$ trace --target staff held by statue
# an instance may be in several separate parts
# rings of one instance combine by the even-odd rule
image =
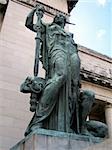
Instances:
[[[39,5],[37,5],[34,9],[36,13],[37,19],[37,20],[36,24],[33,25],[33,29],[36,33],[36,37],[35,38],[36,42],[35,53],[34,70],[34,77],[37,77],[38,76],[39,66],[39,57],[41,49],[42,44],[41,33],[42,27],[41,18],[42,18],[45,11],[44,7]],[[34,112],[36,109],[36,107],[38,103],[37,99],[38,99],[37,93],[34,92],[33,94],[31,91],[31,98],[30,102],[31,108],[30,106],[30,111]]]
[[[39,5],[39,7],[37,4],[36,9],[36,11],[37,21],[35,25],[33,27],[34,29],[37,33],[35,38],[36,40],[35,56],[34,69],[34,75],[35,77],[38,76],[39,64],[39,56],[41,48],[42,43],[41,34],[42,27],[41,24],[41,18],[42,18],[45,11],[44,7]]]

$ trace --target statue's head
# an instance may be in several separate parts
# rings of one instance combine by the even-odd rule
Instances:
[[[88,99],[89,101],[93,101],[94,103],[95,99],[95,93],[93,91],[87,90],[83,90],[80,94],[80,98],[81,100]]]
[[[64,27],[66,23],[66,17],[62,14],[56,14],[56,16],[54,18],[53,22],[57,24],[63,28],[64,28]]]

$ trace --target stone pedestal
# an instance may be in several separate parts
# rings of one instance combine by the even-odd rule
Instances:
[[[38,129],[30,135],[26,137],[26,138],[22,140],[9,150],[83,150],[95,144],[102,142],[102,139],[98,138],[94,138],[86,136],[82,136],[74,134],[70,134],[62,132],[50,130],[40,129]]]
[[[99,144],[94,145],[84,150],[112,150],[112,139],[106,139],[105,141]]]
[[[110,105],[106,105],[105,110],[106,121],[108,126],[108,133],[110,138],[112,138],[112,104],[108,104]]]

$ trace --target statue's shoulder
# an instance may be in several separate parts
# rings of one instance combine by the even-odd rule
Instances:
[[[57,24],[51,23],[52,24],[47,24],[46,29],[49,35],[50,34],[59,33],[60,31],[59,26]]]
[[[52,29],[57,28],[59,26],[53,23],[49,23],[45,25],[47,26],[45,27]]]
[[[72,39],[74,35],[72,34],[74,33],[68,32],[67,33]]]

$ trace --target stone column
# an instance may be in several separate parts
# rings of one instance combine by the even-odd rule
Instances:
[[[105,111],[106,120],[108,127],[108,129],[109,137],[112,138],[112,104],[108,104],[107,106],[106,104]]]

